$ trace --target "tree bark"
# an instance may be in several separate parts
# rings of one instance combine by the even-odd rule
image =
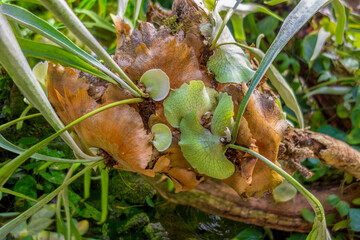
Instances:
[[[157,190],[164,198],[177,204],[188,205],[209,213],[218,215],[222,217],[234,220],[285,231],[308,232],[312,229],[312,223],[305,221],[301,215],[301,210],[305,208],[312,210],[310,206],[302,195],[298,193],[292,200],[285,202],[275,203],[271,193],[258,199],[253,198],[243,199],[231,188],[224,183],[213,179],[207,179],[191,191],[177,193],[169,192],[168,187],[166,182],[161,182],[157,179],[145,177]],[[297,164],[304,158],[311,157],[318,158],[323,162],[345,171],[357,178],[360,178],[360,153],[346,144],[340,141],[323,134],[311,132],[312,131],[297,129],[291,129],[283,139],[280,148],[279,159],[282,159],[288,170],[295,170]],[[354,183],[346,187],[342,188],[340,183],[336,186],[318,186],[309,189],[320,201],[323,204],[326,214],[335,213],[338,219],[339,217],[336,210],[330,205],[326,204],[326,199],[328,195],[333,194],[339,195],[341,199],[350,203],[352,199],[360,197],[360,183]]]
[[[260,226],[266,226],[275,229],[284,231],[309,232],[313,224],[304,220],[301,214],[301,210],[305,208],[312,210],[308,203],[302,195],[298,194],[291,200],[287,202],[283,202],[275,203],[271,194],[269,194],[258,199],[252,198],[244,200],[231,188],[222,182],[208,179],[201,183],[193,190],[179,193],[169,192],[166,180],[160,183],[153,178],[145,177],[165,199],[178,204],[191,206],[205,212],[233,220],[252,224]],[[320,200],[324,207],[326,214],[335,213],[336,215],[336,210],[330,205],[326,204],[326,199],[329,194],[338,194],[342,200],[349,202],[353,199],[360,197],[360,184],[356,183],[349,186],[342,192],[340,187],[328,186],[323,186],[315,188],[309,190]]]

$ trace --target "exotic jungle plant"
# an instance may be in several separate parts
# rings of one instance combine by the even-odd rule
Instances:
[[[255,4],[242,4],[238,1],[207,1],[175,0],[171,14],[156,7],[147,16],[148,22],[137,22],[138,7],[133,21],[124,18],[124,9],[113,19],[117,36],[116,53],[112,57],[106,52],[72,11],[66,1],[54,0],[34,1],[43,5],[99,57],[106,65],[76,45],[57,29],[25,9],[3,1],[0,14],[0,33],[7,33],[0,36],[0,61],[31,105],[41,113],[57,132],[50,137],[25,150],[16,148],[4,139],[2,143],[9,150],[19,153],[18,157],[4,164],[0,170],[0,182],[2,187],[14,171],[30,157],[37,157],[42,160],[85,164],[84,169],[72,176],[74,168],[70,169],[62,185],[19,216],[9,222],[0,229],[0,239],[56,196],[62,196],[67,217],[67,229],[71,229],[66,190],[70,183],[96,166],[102,166],[136,172],[148,177],[163,173],[174,182],[176,192],[191,190],[206,178],[218,179],[229,185],[242,197],[259,197],[273,189],[285,179],[303,194],[315,212],[315,222],[307,239],[332,239],[326,227],[324,210],[319,201],[280,166],[277,160],[280,141],[290,127],[280,107],[278,98],[263,79],[267,76],[288,107],[295,112],[300,128],[304,127],[303,116],[294,94],[288,84],[271,64],[280,51],[296,32],[320,9],[332,1],[324,0],[301,0],[284,21],[279,33],[265,54],[258,49],[236,42],[226,24],[233,14],[241,17],[245,8],[259,9]],[[34,154],[58,135],[72,148],[79,160],[52,159]],[[15,36],[8,20],[15,26],[19,24],[47,38],[58,46],[26,40]],[[100,223],[106,220],[107,170],[101,169],[103,184],[103,212]],[[23,54],[49,61],[36,67],[33,74]],[[336,39],[341,43],[344,25],[339,22],[336,32]],[[3,125],[1,129],[35,116],[29,115]],[[359,168],[350,170],[348,165],[338,165],[359,178]],[[344,11],[338,0],[334,0],[337,11]],[[218,13],[227,11],[223,19]],[[67,230],[67,238],[71,239],[71,231]],[[282,19],[272,12],[264,12]],[[45,83],[37,81],[46,78]],[[245,55],[244,49],[250,53]]]

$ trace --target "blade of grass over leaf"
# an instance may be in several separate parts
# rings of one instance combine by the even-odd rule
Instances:
[[[139,16],[140,10],[141,10],[142,0],[136,0],[136,6],[134,16],[133,22],[134,20],[134,25],[135,27]]]
[[[304,128],[305,125],[303,116],[302,112],[295,95],[293,91],[289,85],[278,70],[271,64],[269,68],[266,73],[267,76],[278,92],[283,99],[285,103],[290,109],[294,111],[297,117],[300,127],[300,128]],[[250,51],[255,57],[258,61],[261,61],[264,57],[265,54],[259,49],[250,47],[244,44],[236,43],[223,43],[223,44],[216,45],[219,46],[227,44],[234,44],[238,46],[246,49]]]
[[[50,61],[54,63],[58,63],[64,66],[75,68],[101,78],[114,84],[116,84],[116,82],[108,76],[102,72],[93,67],[92,66],[75,55],[72,54],[61,48],[49,44],[39,43],[34,41],[18,38],[19,44],[25,56],[29,56],[32,57]]]
[[[123,104],[127,104],[139,102],[144,101],[140,98],[133,98],[112,103],[105,106],[99,108],[91,112],[86,114],[80,118],[79,118],[49,137],[36,144],[14,159],[9,162],[0,169],[0,187],[2,187],[11,175],[21,164],[47,144],[54,139],[59,136],[64,132],[68,130],[75,125],[88,118],[96,114],[106,110],[113,107]]]
[[[42,160],[50,162],[69,163],[85,163],[94,162],[94,160],[76,159],[66,159],[53,157],[41,154],[35,153],[30,157],[38,160]],[[0,134],[0,148],[2,148],[11,152],[19,154],[23,154],[23,153],[28,150],[24,149],[23,149],[13,144],[7,140]]]
[[[5,34],[0,34],[0,64],[2,64],[20,90],[26,98],[26,99],[30,101],[33,106],[39,110],[44,117],[56,131],[61,130],[64,126],[56,114],[46,96],[40,84],[36,79],[25,57],[24,57],[8,22],[1,12],[2,9],[5,4],[1,4],[0,17],[0,32]],[[68,132],[65,132],[61,137],[80,157],[95,160],[93,159],[98,159],[85,154],[73,140]]]
[[[12,5],[3,3],[0,8],[1,8],[2,13],[12,21],[24,26],[37,33],[47,38],[70,52],[74,54],[83,60],[93,65],[117,81],[117,82],[136,96],[141,96],[129,86],[115,74],[90,55],[76,45],[64,35],[48,23],[33,14],[25,9]]]
[[[43,115],[41,113],[37,113],[35,114],[29,115],[22,117],[19,118],[12,121],[6,123],[2,125],[0,125],[0,131],[2,131],[19,122],[22,121],[36,117]]]
[[[75,13],[79,14],[83,14],[87,16],[93,20],[93,22],[84,22],[84,23],[88,28],[97,27],[102,28],[115,34],[116,34],[116,30],[112,24],[94,12],[90,10],[84,9],[74,9]]]
[[[129,0],[118,0],[118,10],[117,15],[118,15],[123,19],[124,19],[125,13]]]
[[[116,80],[130,91],[136,96],[140,96],[144,97],[145,95],[131,80],[116,63],[90,32],[88,30],[67,4],[66,1],[50,0],[40,0],[46,8],[47,8],[66,26],[83,42],[100,58],[123,79],[130,86],[130,90],[124,83],[120,78],[116,77],[115,80]]]
[[[280,175],[283,177],[299,191],[306,199],[313,209],[315,213],[315,220],[312,231],[308,234],[307,240],[320,240],[318,239],[327,240],[332,240],[329,231],[327,230],[326,223],[325,215],[323,207],[318,199],[313,195],[297,181],[291,176],[278,166],[263,156],[254,151],[247,148],[231,144],[230,143],[227,147],[239,150],[247,153],[252,155],[256,157],[265,163]]]
[[[6,193],[9,194],[16,196],[20,198],[23,198],[30,201],[37,202],[38,202],[37,200],[27,196],[21,193],[16,192],[9,189],[4,188],[0,188],[0,192]]]
[[[4,239],[8,233],[21,223],[25,221],[35,213],[39,211],[42,207],[50,201],[61,191],[66,187],[68,186],[78,178],[84,174],[85,172],[93,170],[92,169],[92,168],[97,166],[101,163],[100,161],[92,164],[88,166],[76,174],[61,185],[55,190],[42,199],[37,203],[14,219],[4,225],[0,230],[0,239]]]
[[[233,143],[237,138],[240,122],[248,102],[252,93],[255,89],[257,85],[263,77],[280,51],[297,31],[316,13],[319,9],[329,2],[329,0],[319,0],[315,1],[311,0],[301,0],[298,4],[294,9],[287,17],[284,22],[278,34],[266,53],[259,66],[253,78],[250,86],[240,105],[236,121],[235,126],[232,132],[233,134],[233,139],[231,143]]]
[[[345,9],[340,0],[333,0],[332,3],[336,16],[337,23],[336,26],[335,32],[336,44],[342,44],[344,40],[344,33],[346,22],[346,16]]]

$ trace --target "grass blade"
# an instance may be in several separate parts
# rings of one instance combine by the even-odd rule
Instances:
[[[25,56],[28,56],[50,61],[54,63],[58,63],[64,66],[75,68],[101,78],[114,84],[116,84],[116,82],[102,72],[93,67],[83,60],[75,55],[70,53],[63,49],[49,44],[39,43],[34,41],[18,38],[19,44]]]
[[[3,3],[0,8],[3,14],[7,16],[10,20],[15,22],[26,27],[39,34],[47,38],[70,52],[87,62],[98,68],[105,73],[110,76],[136,96],[140,95],[130,87],[122,80],[93,57],[77,46],[70,40],[64,35],[52,26],[45,21],[39,18],[35,15],[23,8],[8,4]]]
[[[71,9],[67,4],[66,1],[50,0],[40,0],[46,8],[47,8],[62,22],[83,42],[94,52],[96,53],[98,57],[102,59],[107,65],[117,73],[118,73],[120,77],[124,79],[124,81],[115,75],[113,74],[115,80],[130,91],[136,96],[140,96],[144,97],[145,95],[131,80],[116,63],[100,44],[95,38],[87,29]],[[109,70],[109,73],[105,72],[108,74],[112,73]]]
[[[100,167],[101,175],[101,217],[99,222],[97,223],[100,224],[101,224],[105,222],[108,214],[108,197],[109,179],[109,175],[108,170],[105,165],[101,165]]]
[[[344,40],[344,33],[346,22],[346,16],[345,9],[340,0],[333,0],[332,3],[336,16],[337,23],[336,26],[335,32],[336,44],[342,44]]]
[[[2,187],[14,171],[25,161],[47,144],[54,139],[75,125],[88,118],[89,117],[113,107],[123,104],[127,104],[139,102],[144,101],[140,98],[133,98],[112,103],[105,106],[99,108],[91,112],[86,114],[80,118],[79,118],[49,137],[36,144],[14,159],[9,162],[4,166],[0,170],[0,187]]]
[[[84,22],[85,25],[89,28],[96,26],[97,27],[102,28],[106,30],[115,34],[116,34],[116,30],[112,24],[100,16],[96,13],[90,10],[84,9],[74,9],[75,13],[79,14],[83,14],[87,16],[93,20],[93,22]]]
[[[298,4],[294,9],[287,17],[284,22],[278,34],[266,53],[259,66],[253,78],[250,86],[243,100],[240,105],[236,121],[235,126],[232,132],[233,134],[233,139],[231,143],[233,143],[237,138],[241,117],[242,117],[248,102],[252,93],[255,89],[257,85],[265,74],[278,54],[281,50],[291,38],[312,16],[322,7],[330,1],[328,0],[319,0],[315,1],[311,0],[301,0]]]
[[[9,194],[16,196],[20,198],[25,198],[23,199],[29,200],[34,202],[38,202],[37,200],[27,196],[21,193],[16,192],[9,189],[4,188],[0,188],[0,192],[6,193]]]
[[[43,115],[40,113],[36,113],[38,114],[34,114],[22,117],[19,118],[4,124],[0,126],[0,131],[2,131],[19,122],[22,121],[36,117],[41,116]]]
[[[27,61],[22,53],[14,35],[8,22],[0,10],[0,32],[5,34],[0,34],[0,63],[4,67],[27,100],[29,100],[33,106],[39,110],[46,120],[50,123],[53,128],[57,131],[64,127],[64,126],[56,114],[46,96],[40,84],[36,79]],[[61,137],[80,157],[90,159],[97,159],[82,152],[82,151],[74,141],[68,132],[65,132]],[[5,4],[1,4],[1,10]]]
[[[291,176],[278,166],[263,156],[247,148],[231,144],[229,144],[228,147],[242,151],[252,155],[256,157],[265,163],[280,175],[283,177],[301,193],[306,199],[313,209],[315,213],[315,219],[312,231],[310,233],[307,238],[308,240],[312,239],[317,240],[332,240],[329,231],[327,230],[324,210],[319,200]]]
[[[65,182],[55,190],[42,199],[37,203],[14,219],[4,225],[0,230],[0,239],[5,239],[7,234],[17,226],[28,219],[30,217],[35,213],[39,211],[42,207],[54,198],[57,194],[74,181],[81,176],[86,172],[92,170],[92,168],[100,164],[102,162],[96,162],[92,164],[91,164]]]

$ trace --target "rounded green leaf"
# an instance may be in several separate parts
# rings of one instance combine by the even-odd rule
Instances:
[[[145,85],[146,89],[150,96],[153,100],[158,101],[162,100],[167,96],[170,89],[170,84],[169,79],[165,72],[159,69],[152,69],[145,72],[140,79],[140,83],[141,82]]]
[[[235,169],[234,165],[226,158],[225,153],[226,149],[217,136],[212,135],[210,131],[201,126],[194,110],[185,116],[181,121],[180,125],[181,135],[181,140],[179,143],[183,155],[193,168],[197,169],[200,174],[204,174],[211,177],[219,179],[224,179],[230,177],[234,173]]]
[[[231,96],[228,96],[227,93],[221,93],[220,96],[219,102],[214,112],[211,124],[211,130],[213,134],[221,137],[222,136],[226,136],[225,132],[226,128],[232,129],[232,126],[234,122],[233,118],[234,114],[234,108]]]
[[[273,196],[275,201],[278,202],[284,202],[288,201],[292,199],[296,196],[297,192],[296,188],[293,186],[287,181],[283,181],[281,184],[276,187],[273,191]]]
[[[165,151],[171,145],[172,139],[172,134],[170,129],[164,124],[155,124],[152,128],[151,130],[153,135],[154,135],[154,138],[152,142],[156,149],[160,152]]]
[[[174,127],[179,127],[181,120],[185,115],[194,110],[196,112],[196,116],[199,118],[204,114],[212,110],[216,102],[215,98],[216,94],[215,90],[209,88],[205,88],[203,81],[191,81],[189,85],[185,83],[178,89],[170,93],[169,97],[164,101],[164,112],[167,119],[170,124]]]
[[[45,85],[46,81],[47,74],[48,68],[48,62],[46,61],[44,62],[40,62],[37,64],[35,66],[32,71],[38,81],[43,85]]]

